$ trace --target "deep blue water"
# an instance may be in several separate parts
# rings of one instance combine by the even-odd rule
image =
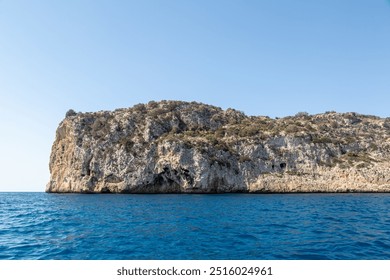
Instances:
[[[29,193],[0,193],[0,259],[299,259],[390,259],[390,194],[292,194],[288,195],[274,194],[176,195],[95,195]]]

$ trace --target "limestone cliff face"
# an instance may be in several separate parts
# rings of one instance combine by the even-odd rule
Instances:
[[[353,113],[340,114],[333,112],[311,116],[304,113],[291,117],[276,119],[265,117],[250,117],[234,109],[223,110],[219,108],[194,102],[163,101],[137,105],[131,108],[91,113],[77,113],[70,111],[58,127],[50,159],[50,170],[51,176],[46,192],[121,193],[210,193],[233,192],[390,192],[390,120]]]

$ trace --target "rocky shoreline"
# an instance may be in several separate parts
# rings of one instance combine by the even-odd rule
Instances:
[[[277,193],[390,192],[390,118],[382,118],[354,113],[342,113],[331,112],[315,115],[300,113],[294,116],[277,119],[250,116],[233,109],[224,110],[220,108],[195,102],[167,101],[156,102],[152,101],[147,104],[139,104],[131,108],[89,113],[77,113],[72,110],[68,111],[65,118],[58,127],[50,158],[50,181],[47,185],[46,192],[63,193]]]

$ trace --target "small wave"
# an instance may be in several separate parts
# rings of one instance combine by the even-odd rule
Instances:
[[[312,253],[304,253],[298,254],[300,253],[296,254],[298,253],[287,256],[286,255],[286,259],[301,260],[330,260],[329,256],[324,254]]]
[[[250,234],[240,234],[236,236],[238,237],[237,238],[241,239],[250,240],[257,240],[259,239],[255,236]]]

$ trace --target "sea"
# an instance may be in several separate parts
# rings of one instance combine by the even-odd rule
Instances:
[[[201,260],[390,260],[390,194],[218,194],[212,195],[190,194],[155,194],[151,195],[133,194],[123,195],[103,194],[0,193],[0,260]]]

